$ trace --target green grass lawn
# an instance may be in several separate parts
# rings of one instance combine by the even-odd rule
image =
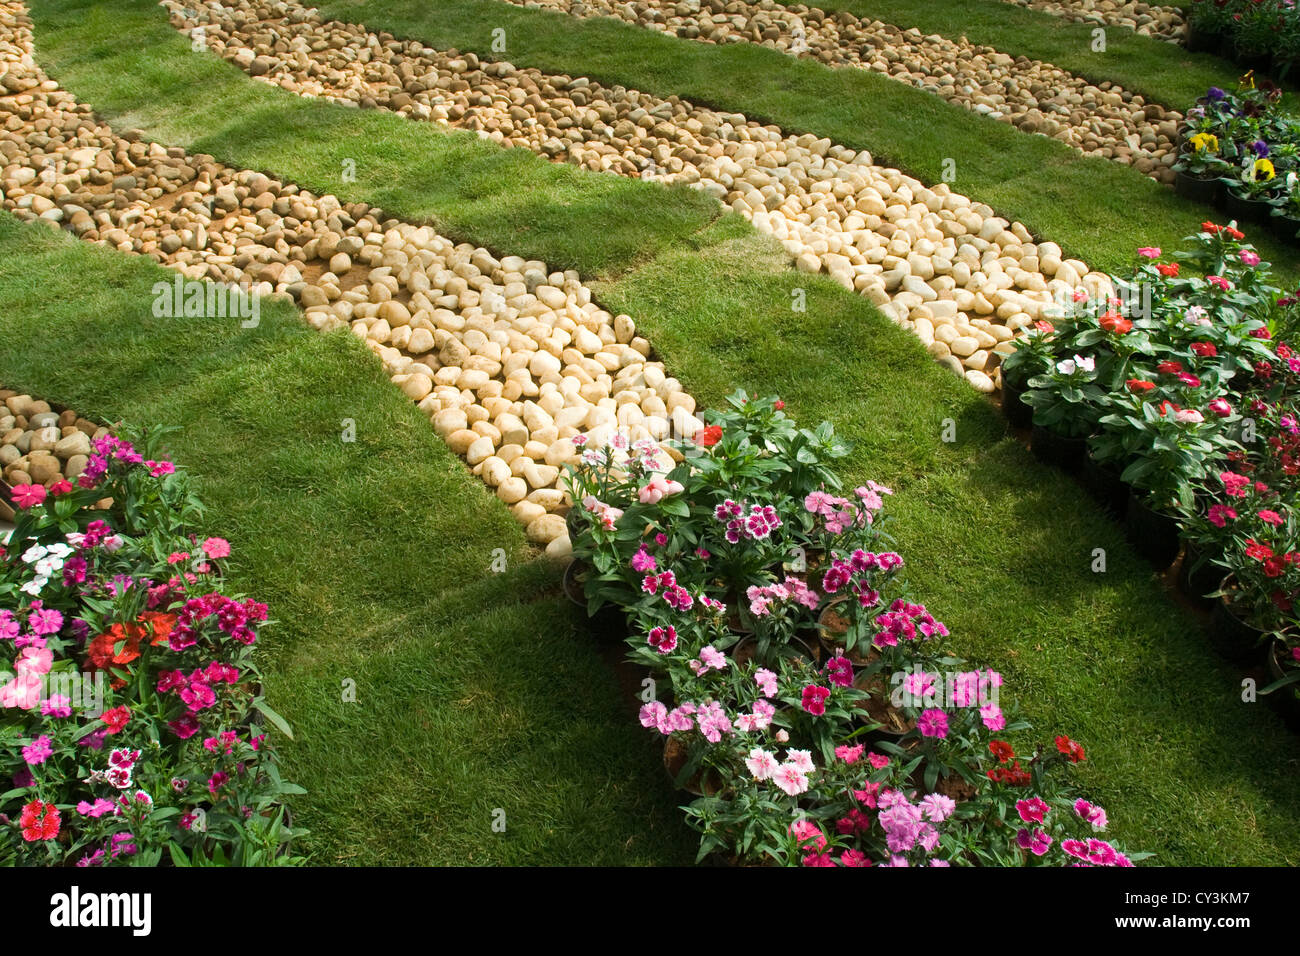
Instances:
[[[1137,34],[1123,26],[1105,26],[1105,51],[1093,51],[1094,31],[1099,24],[1073,23],[1047,12],[1024,8],[998,0],[967,0],[939,3],[929,0],[818,0],[814,5],[829,12],[845,10],[859,17],[956,39],[964,37],[977,44],[992,46],[1002,52],[1048,62],[1097,84],[1112,82],[1147,99],[1184,111],[1211,86],[1232,87],[1242,70],[1230,61],[1207,53],[1193,53],[1180,45]],[[796,0],[777,0],[788,6],[796,6]]]
[[[319,864],[650,864],[690,862],[694,847],[657,756],[607,667],[561,596],[554,565],[536,561],[509,513],[444,445],[418,410],[389,383],[372,355],[345,330],[326,336],[308,329],[288,302],[267,303],[256,330],[217,320],[152,317],[150,286],[172,274],[143,258],[124,256],[0,214],[0,335],[0,382],[110,420],[183,425],[169,440],[173,456],[197,478],[210,531],[228,537],[234,548],[232,586],[270,603],[274,621],[260,647],[269,701],[294,725],[295,742],[282,741],[286,776],[310,790],[294,803],[297,822],[313,831],[302,847]],[[488,572],[498,547],[506,552],[508,570],[499,577]],[[344,418],[355,421],[355,443],[341,442]],[[505,833],[491,829],[496,808],[506,811]],[[356,703],[343,701],[343,681],[355,681]]]
[[[1300,748],[1263,705],[1241,705],[1236,674],[1219,664],[1195,620],[1173,603],[1077,485],[1033,461],[988,402],[931,362],[913,338],[828,279],[792,273],[778,246],[730,214],[601,266],[583,265],[605,306],[630,313],[676,375],[707,407],[737,386],[781,394],[799,421],[831,420],[857,447],[842,469],[850,482],[870,477],[895,483],[895,528],[917,592],[952,629],[957,650],[1008,674],[1004,700],[1035,721],[1041,738],[1066,731],[1090,749],[1081,776],[1130,848],[1150,850],[1166,865],[1300,862],[1300,813],[1292,788]],[[613,689],[586,686],[601,669],[593,650],[571,635],[571,620],[554,604],[526,601],[552,579],[530,565],[504,581],[487,575],[489,543],[479,520],[445,498],[403,495],[395,521],[383,491],[405,487],[373,472],[363,495],[338,495],[327,513],[352,530],[332,540],[325,529],[306,530],[257,484],[212,476],[214,513],[242,528],[294,536],[285,542],[246,531],[245,547],[267,548],[266,573],[297,548],[292,577],[266,595],[289,623],[277,645],[271,699],[301,730],[288,755],[288,773],[313,790],[301,813],[321,860],[445,861],[449,851],[480,863],[498,859],[478,816],[529,771],[534,818],[558,834],[553,862],[570,862],[594,842],[628,858],[681,859],[686,829],[655,814],[671,803],[654,777],[653,755],[630,714],[618,714]],[[324,106],[256,85],[213,57],[194,55],[146,1],[35,0],[38,55],[54,76],[116,121],[129,116],[151,135],[321,188],[344,139],[362,123],[382,147],[386,173],[334,191],[405,216],[432,215],[478,242],[527,256],[550,242],[550,224],[576,229],[553,187],[479,194],[458,175],[457,155],[474,156],[477,144],[398,117]],[[57,357],[81,353],[67,316],[80,306],[69,291],[47,320],[34,317],[17,356],[0,358],[0,378],[94,412],[119,400],[81,366],[59,372]],[[323,337],[352,361],[401,435],[373,434],[376,442],[401,441],[389,464],[410,467],[408,447],[447,463],[445,479],[472,483],[359,348],[342,337]],[[344,575],[324,561],[321,578],[303,580],[315,542],[364,537],[369,557],[385,554],[391,533],[420,551],[397,550],[381,573],[350,557]],[[272,377],[249,357],[238,364],[283,421],[297,422],[321,391]],[[336,701],[340,672],[367,674],[383,711],[348,710]],[[446,534],[456,534],[460,588],[434,595],[421,585],[426,568],[443,568]],[[150,415],[226,428],[226,417],[155,394]],[[158,360],[155,341],[124,321],[113,334],[139,368]],[[313,457],[269,450],[279,432],[237,447],[265,449],[301,477]],[[571,707],[590,739],[550,739],[551,728]],[[592,230],[614,220],[614,200],[592,185]],[[433,184],[415,174],[430,152],[443,156],[448,178]],[[199,85],[176,107],[159,86],[177,75]],[[10,315],[32,315],[30,290],[8,296]],[[435,805],[455,834],[417,824]],[[534,715],[526,689],[545,687],[553,697]],[[611,849],[610,827],[627,832],[633,850]],[[504,223],[524,220],[523,206],[537,225],[516,237]],[[807,313],[791,312],[791,288],[807,290]],[[1089,570],[1097,546],[1108,551],[1107,573]],[[539,835],[526,847],[545,860],[552,847]],[[488,518],[509,520],[480,489]],[[201,471],[207,443],[196,437],[193,464]],[[361,413],[371,402],[352,390],[347,405]],[[947,419],[956,423],[957,442],[939,440]],[[440,793],[435,778],[452,776],[455,794]],[[258,419],[246,411],[232,419],[249,429]],[[648,803],[628,812],[636,790]],[[354,467],[388,467],[368,458]]]
[[[1180,197],[1136,170],[1099,158],[1085,158],[1059,141],[1021,131],[879,74],[855,69],[836,69],[750,44],[715,46],[666,36],[609,18],[578,20],[556,12],[522,8],[496,0],[328,0],[320,6],[321,17],[359,23],[444,49],[474,50],[482,59],[508,59],[516,65],[594,79],[664,96],[673,95],[777,125],[792,133],[810,132],[871,153],[874,158],[931,184],[942,180],[945,158],[956,161],[954,189],[994,207],[1000,214],[1023,222],[1034,234],[1052,240],[1094,268],[1114,271],[1131,263],[1135,249],[1148,245],[1172,247],[1214,211]],[[1251,236],[1270,262],[1292,263],[1296,257],[1263,232]],[[494,29],[505,30],[507,52],[493,56],[489,47]],[[81,31],[81,43],[108,43],[108,34],[91,32],[89,16]],[[67,5],[68,0],[41,0],[36,7]],[[91,0],[73,0],[69,10],[94,6]],[[1017,14],[1016,7],[991,0],[989,5]]]

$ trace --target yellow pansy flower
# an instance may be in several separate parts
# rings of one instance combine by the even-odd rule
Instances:
[[[1267,181],[1276,178],[1275,166],[1266,158],[1256,159],[1253,169],[1255,181],[1259,181],[1261,178]]]
[[[1217,153],[1219,146],[1218,138],[1213,134],[1201,132],[1189,137],[1189,141],[1197,152],[1207,152]]]

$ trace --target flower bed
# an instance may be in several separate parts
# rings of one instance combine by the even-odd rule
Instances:
[[[1022,401],[1033,407],[1034,426],[1051,437],[1076,441],[1084,475],[1103,498],[1116,488],[1129,495],[1126,517],[1135,546],[1162,566],[1174,560],[1180,535],[1185,544],[1184,579],[1194,596],[1219,602],[1216,634],[1242,624],[1256,642],[1284,641],[1287,666],[1300,666],[1300,652],[1295,651],[1300,593],[1300,425],[1300,355],[1284,341],[1295,333],[1300,315],[1300,293],[1285,293],[1271,283],[1270,269],[1237,228],[1206,222],[1189,240],[1190,248],[1168,257],[1156,248],[1139,249],[1138,264],[1129,276],[1115,279],[1121,297],[1097,303],[1080,297],[1057,310],[1052,322],[1042,321],[1005,365],[1005,373],[1025,389]]]
[[[1190,198],[1222,203],[1233,218],[1267,225],[1281,239],[1300,242],[1300,122],[1280,110],[1281,91],[1273,85],[1258,86],[1250,79],[1234,94],[1214,87],[1187,112],[1179,159],[1175,166],[1177,191]]]
[[[231,547],[221,538],[200,539],[191,530],[202,511],[185,475],[156,453],[162,430],[153,428],[131,442],[111,433],[98,438],[77,481],[14,487],[15,527],[0,550],[0,649],[13,663],[12,672],[0,675],[0,779],[9,784],[0,795],[0,863],[11,865],[269,865],[294,861],[285,853],[290,835],[283,798],[302,789],[283,782],[260,721],[266,720],[288,735],[288,726],[264,702],[252,649],[267,618],[267,605],[224,592],[221,575]]]
[[[1188,24],[1187,46],[1194,51],[1216,52],[1247,67],[1272,74],[1280,79],[1294,74],[1296,64],[1300,59],[1300,12],[1294,0],[1193,0],[1187,12]]]
[[[970,667],[945,647],[947,628],[910,594],[882,507],[891,490],[873,482],[842,495],[832,464],[848,452],[828,424],[802,430],[782,412],[781,402],[737,393],[694,440],[678,444],[683,459],[664,475],[654,446],[614,439],[608,447],[586,450],[570,473],[575,559],[585,564],[585,587],[592,609],[612,603],[628,618],[629,659],[649,673],[639,721],[665,740],[665,764],[679,785],[695,794],[686,815],[701,834],[700,860],[711,855],[736,864],[839,865],[1129,865],[1143,855],[1128,855],[1096,835],[1108,825],[1104,811],[1078,796],[1060,771],[1085,757],[1081,746],[1061,736],[1051,745],[1016,749],[1004,737],[1029,726],[1006,716],[999,702],[1001,674]]]

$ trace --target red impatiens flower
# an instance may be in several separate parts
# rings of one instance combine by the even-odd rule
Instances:
[[[784,400],[777,399],[774,403],[774,408],[777,410],[783,410],[785,406]]]
[[[1223,231],[1227,233],[1232,239],[1239,241],[1243,240],[1245,238],[1245,234],[1230,225],[1223,227]]]
[[[1191,344],[1190,349],[1197,355],[1201,357],[1213,357],[1217,356],[1217,348],[1213,343],[1207,342],[1196,342]]]
[[[1099,322],[1100,327],[1104,330],[1119,335],[1125,334],[1132,329],[1132,322],[1122,317],[1119,313],[1113,310],[1109,310],[1100,317]]]
[[[61,480],[51,485],[48,490],[50,495],[55,497],[69,493],[73,490],[73,486],[66,480]]]
[[[1178,263],[1163,263],[1156,266],[1157,270],[1166,277],[1171,278],[1177,278],[1179,275],[1180,267]]]
[[[1159,409],[1161,417],[1166,417],[1170,411],[1176,412],[1181,410],[1180,406],[1168,400],[1163,400],[1160,404]]]
[[[55,804],[34,800],[23,807],[19,821],[23,839],[28,842],[35,842],[55,839],[59,835],[61,823],[60,814]]]
[[[1134,378],[1126,380],[1126,386],[1130,392],[1137,394],[1151,391],[1156,387],[1154,382]]]
[[[696,434],[694,439],[695,443],[703,447],[710,447],[717,444],[720,440],[722,435],[722,426],[714,425],[705,428]]]
[[[1086,760],[1084,750],[1081,745],[1073,741],[1067,736],[1062,735],[1055,738],[1055,744],[1059,752],[1065,755],[1073,764]]]
[[[1202,231],[1212,234],[1216,234],[1220,231],[1221,227],[1211,222],[1207,221],[1201,224]]]
[[[1045,320],[1039,320],[1034,322],[1033,327],[1041,333],[1048,334],[1055,331],[1054,325],[1050,322]]]
[[[1185,369],[1180,362],[1172,360],[1161,361],[1157,366],[1157,372],[1168,374],[1176,374],[1181,372]]]

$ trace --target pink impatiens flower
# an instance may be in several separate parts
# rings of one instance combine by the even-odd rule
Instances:
[[[1142,256],[1149,259],[1157,259],[1162,255],[1162,250],[1158,247],[1142,247],[1137,250],[1138,255]]]
[[[638,492],[639,501],[643,504],[658,504],[663,498],[680,493],[684,490],[684,486],[673,480],[667,479],[660,475],[656,475],[644,486]]]
[[[13,501],[18,509],[29,509],[43,502],[46,497],[46,490],[44,486],[36,484],[21,484],[13,487]]]
[[[1016,809],[1022,820],[1026,822],[1041,823],[1050,809],[1049,805],[1039,797],[1019,800],[1016,804]]]

